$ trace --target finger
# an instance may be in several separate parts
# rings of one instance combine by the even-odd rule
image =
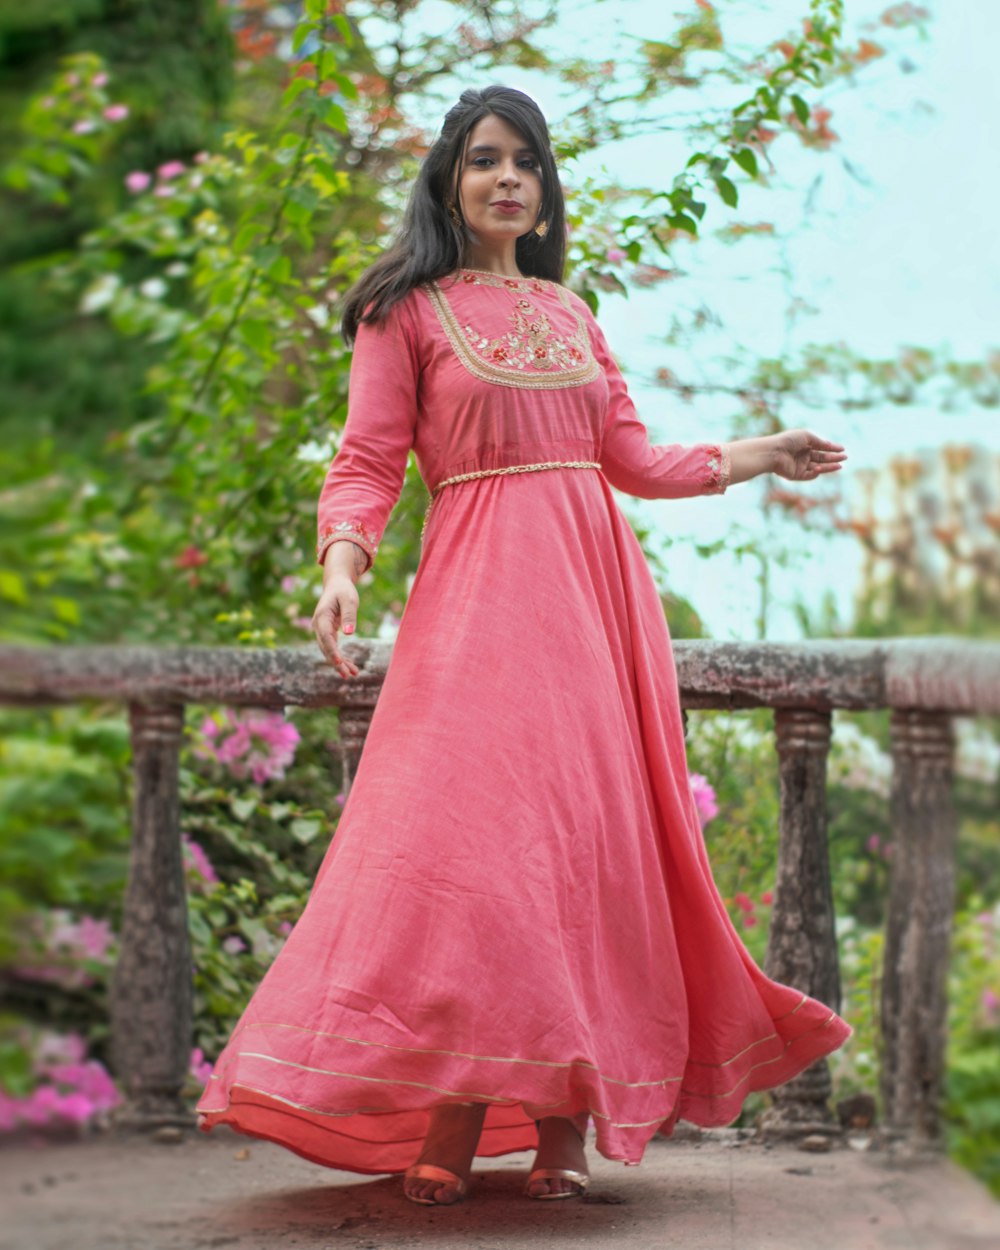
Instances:
[[[809,444],[811,448],[822,449],[833,451],[845,451],[844,445],[823,438],[808,430]]]
[[[357,675],[359,671],[356,665],[342,654],[338,645],[337,634],[337,626],[339,618],[339,610],[335,603],[318,610],[313,622],[317,641],[327,660],[345,677]]]

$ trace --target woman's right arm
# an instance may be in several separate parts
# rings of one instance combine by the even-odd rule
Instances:
[[[341,654],[336,640],[339,629],[349,634],[356,628],[359,602],[356,582],[373,564],[386,522],[401,493],[409,453],[415,437],[420,365],[417,332],[412,304],[406,299],[392,309],[381,327],[362,322],[356,337],[351,365],[348,412],[338,450],[329,468],[318,503],[317,561],[323,566],[323,589],[313,617],[313,629],[324,655],[345,677],[358,675],[358,667]]]

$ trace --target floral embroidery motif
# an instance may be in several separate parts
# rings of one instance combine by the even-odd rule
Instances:
[[[317,561],[322,564],[328,547],[338,540],[346,539],[355,543],[364,549],[369,557],[369,568],[373,562],[378,549],[379,538],[373,534],[361,519],[341,521],[326,528],[319,536],[317,546]]]
[[[477,271],[459,271],[462,284],[488,286],[509,291],[512,301],[509,330],[496,337],[485,336],[470,323],[461,324],[439,284],[433,282],[426,289],[443,328],[460,361],[473,376],[490,383],[533,389],[551,389],[581,385],[597,379],[601,369],[593,355],[586,325],[560,285],[533,278],[513,279]],[[553,292],[575,320],[575,328],[567,334],[558,332],[547,315],[530,296]]]
[[[708,489],[709,493],[724,493],[730,483],[731,473],[731,457],[729,448],[727,444],[720,444],[714,449],[718,451],[718,455],[710,455],[706,462],[711,474]]]

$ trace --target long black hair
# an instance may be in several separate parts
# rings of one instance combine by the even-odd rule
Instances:
[[[393,306],[419,285],[448,275],[462,265],[465,228],[453,222],[446,207],[471,129],[484,117],[493,113],[522,134],[538,160],[542,195],[538,221],[547,223],[543,238],[533,230],[516,241],[516,260],[521,273],[562,283],[565,258],[565,206],[545,119],[536,102],[518,90],[493,84],[482,89],[467,89],[445,116],[441,132],[422,163],[396,237],[384,254],[365,272],[346,295],[341,330],[346,342],[353,342],[360,322],[381,322]]]

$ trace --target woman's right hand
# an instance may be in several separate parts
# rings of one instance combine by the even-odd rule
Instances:
[[[338,644],[338,631],[349,635],[355,632],[357,625],[359,598],[352,574],[367,562],[367,557],[363,551],[350,542],[338,541],[330,545],[324,563],[324,585],[312,618],[312,626],[319,646],[327,660],[346,678],[358,676],[360,670],[356,664],[342,653]]]

